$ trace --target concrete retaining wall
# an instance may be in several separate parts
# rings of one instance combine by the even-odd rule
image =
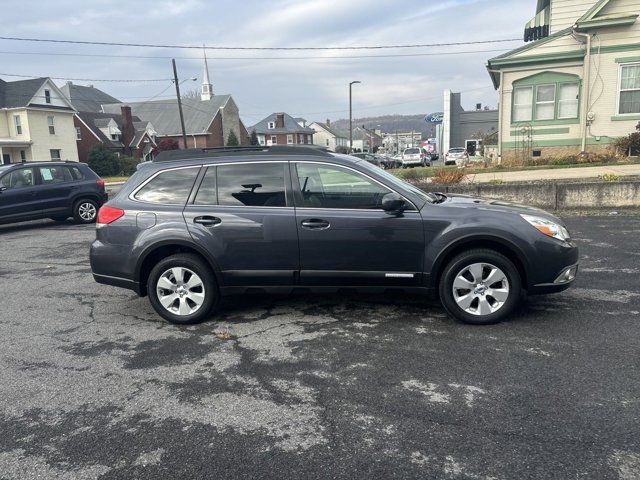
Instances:
[[[429,184],[422,184],[418,186],[426,191],[439,191],[445,193],[455,193],[502,200],[550,209],[603,208],[640,208],[640,181],[616,181],[610,182],[562,183],[558,182],[532,183],[512,183],[499,185],[491,184],[480,184],[454,185],[448,186]]]

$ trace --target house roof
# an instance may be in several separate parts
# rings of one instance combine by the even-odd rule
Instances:
[[[104,134],[100,129],[100,127],[104,128],[109,124],[111,120],[114,120],[118,126],[118,128],[122,130],[122,115],[116,114],[110,114],[98,112],[80,112],[76,114],[81,120],[105,146],[113,148],[123,148],[123,142],[113,140]],[[134,116],[132,117],[134,128],[140,122],[139,118]],[[136,129],[136,137],[137,135],[137,127]]]
[[[296,120],[296,119],[284,112],[277,112],[268,116],[248,129],[250,131],[254,130],[260,134],[290,134],[301,133],[312,134],[315,132],[312,128],[306,127],[302,127]],[[268,122],[276,122],[276,117],[281,113],[284,117],[284,128],[280,128],[268,129]]]
[[[48,83],[51,89],[58,91],[58,87],[47,77],[41,77],[39,78],[7,82],[0,79],[0,108],[16,108],[32,106],[72,112],[73,109],[69,102],[65,100],[65,105],[46,104],[44,98],[34,99],[35,96],[44,85]]]
[[[104,104],[102,109],[108,113],[118,113],[122,105],[130,105],[133,114],[142,119],[151,123],[159,136],[176,135],[181,135],[181,128],[178,108],[176,99],[164,99],[153,101],[128,103]],[[188,98],[182,99],[182,103],[186,133],[190,135],[207,133],[208,128],[220,109],[225,107],[232,95],[215,95],[209,100],[202,100],[198,98]]]
[[[0,108],[9,108],[24,107],[28,105],[33,97],[47,80],[47,78],[37,78],[33,79],[23,80],[7,82],[0,79]]]
[[[66,82],[60,89],[78,111],[83,112],[101,112],[101,105],[107,103],[117,103],[121,101],[104,92],[92,86],[85,86],[73,84],[72,82]]]
[[[342,138],[347,138],[340,132],[326,125],[326,123],[318,122],[313,122],[309,124],[310,128],[314,128],[314,126],[317,126],[321,128],[327,132],[331,135],[335,137]]]

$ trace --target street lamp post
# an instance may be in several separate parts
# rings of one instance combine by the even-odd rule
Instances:
[[[352,88],[353,84],[360,84],[360,81],[353,81],[349,83],[349,132],[350,138],[349,149],[349,153],[352,153],[353,149],[353,131],[352,108]]]

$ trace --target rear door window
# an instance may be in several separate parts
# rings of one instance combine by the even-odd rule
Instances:
[[[39,167],[40,174],[42,179],[42,183],[45,184],[62,183],[67,181],[71,181],[70,175],[64,166],[48,166],[46,167]]]
[[[281,207],[286,207],[285,182],[285,163],[269,163],[257,164],[246,164],[222,165],[216,167],[217,201],[219,205],[236,206]],[[210,180],[206,186],[203,181],[203,187],[212,189]],[[203,197],[211,198],[211,193],[203,193]]]
[[[200,167],[193,167],[191,168],[185,168],[168,170],[157,175],[135,193],[134,198],[137,200],[150,203],[172,205],[184,205],[188,198],[194,183]]]

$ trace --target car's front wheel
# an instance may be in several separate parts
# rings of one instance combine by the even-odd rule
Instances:
[[[199,257],[193,254],[175,254],[160,261],[150,272],[147,288],[150,301],[156,312],[171,323],[183,325],[198,323],[206,319],[218,301],[219,295],[216,287],[213,273],[207,264]]]
[[[484,249],[477,249],[462,253],[451,260],[445,268],[441,277],[439,288],[440,299],[447,312],[455,318],[463,322],[473,324],[491,324],[500,322],[508,316],[519,303],[522,295],[522,282],[519,272],[511,260],[496,251]]]

